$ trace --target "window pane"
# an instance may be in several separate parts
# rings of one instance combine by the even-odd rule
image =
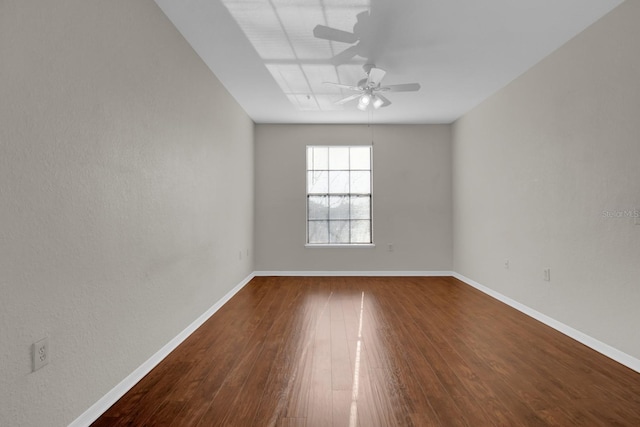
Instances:
[[[328,221],[308,221],[308,231],[309,235],[308,238],[309,243],[323,244],[329,242],[329,225]]]
[[[330,221],[330,234],[329,243],[349,243],[349,221]]]
[[[349,196],[330,196],[329,201],[329,218],[333,220],[336,219],[349,219]]]
[[[349,147],[329,147],[329,168],[332,170],[349,170]]]
[[[350,192],[357,194],[367,194],[371,192],[370,179],[370,171],[354,171],[350,173]]]
[[[351,170],[370,170],[371,166],[370,157],[370,147],[366,146],[361,147],[350,147],[350,166]]]
[[[371,146],[309,146],[307,150],[307,238],[309,244],[372,244],[372,211],[371,185],[372,151]]]
[[[308,171],[307,174],[307,192],[313,194],[325,194],[329,192],[329,172],[325,171],[320,172],[318,171]]]
[[[360,196],[362,197],[355,196],[351,196],[351,210],[350,214],[352,219],[370,219],[370,196]]]
[[[349,171],[329,171],[329,187],[328,192],[334,194],[344,194],[349,193]]]
[[[310,220],[324,220],[328,219],[329,215],[329,196],[308,196],[308,215]]]
[[[370,224],[372,223],[368,220],[357,220],[351,222],[351,243],[371,243],[371,229]]]
[[[307,170],[328,170],[329,147],[307,147]]]

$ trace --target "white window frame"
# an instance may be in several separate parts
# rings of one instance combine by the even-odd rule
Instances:
[[[305,221],[305,247],[310,248],[370,248],[375,247],[374,241],[373,222],[374,224],[373,213],[373,196],[374,192],[373,185],[373,145],[320,145],[314,144],[305,146],[305,210],[306,214]],[[311,220],[309,218],[309,197],[315,195],[329,195],[333,193],[309,193],[309,162],[308,155],[310,147],[317,148],[331,148],[338,147],[342,148],[361,147],[369,148],[370,152],[369,159],[370,163],[368,171],[370,172],[369,193],[342,193],[339,195],[368,195],[370,203],[369,219],[370,231],[370,242],[366,243],[309,243],[309,225]],[[349,214],[349,221],[355,220]],[[359,170],[349,168],[349,172]]]

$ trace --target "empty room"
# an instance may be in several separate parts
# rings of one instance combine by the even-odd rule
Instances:
[[[640,229],[640,2],[635,0],[498,0],[449,2],[429,0],[0,0],[0,426],[350,426],[640,426]]]

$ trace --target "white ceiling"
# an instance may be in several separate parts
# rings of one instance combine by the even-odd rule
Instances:
[[[623,1],[616,0],[155,0],[159,6],[227,89],[256,123],[451,123],[524,72]],[[382,84],[421,83],[420,92],[385,93],[393,104],[370,113],[356,109],[357,100],[338,107],[333,103],[351,93],[322,83],[328,81],[352,85],[365,76],[362,67],[366,63],[373,63],[387,72]],[[352,45],[319,39],[313,36],[313,29],[318,23],[352,33],[357,13],[369,11],[369,26],[360,32],[361,54],[338,66],[331,65],[331,57]]]

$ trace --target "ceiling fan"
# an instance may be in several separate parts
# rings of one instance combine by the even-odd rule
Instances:
[[[348,61],[356,55],[366,57],[368,49],[370,34],[369,28],[370,14],[367,10],[356,15],[357,20],[352,33],[345,31],[322,25],[318,25],[312,30],[315,37],[331,41],[344,43],[354,44],[331,58],[331,63],[336,66],[344,63]]]
[[[360,80],[355,87],[353,86],[330,82],[323,82],[329,84],[345,89],[358,92],[354,94],[339,100],[334,104],[341,105],[353,100],[359,99],[357,108],[365,112],[371,106],[376,109],[390,105],[392,102],[379,92],[395,92],[418,91],[421,87],[419,83],[410,83],[381,86],[381,81],[387,72],[371,64],[367,64],[363,67],[367,75],[367,78]]]

